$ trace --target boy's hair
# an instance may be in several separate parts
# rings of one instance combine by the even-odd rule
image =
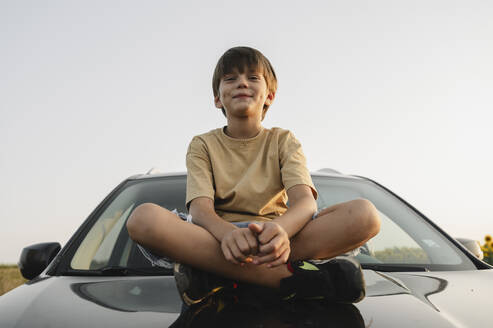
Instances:
[[[219,87],[221,79],[227,74],[231,73],[236,69],[241,73],[251,69],[258,70],[264,76],[269,93],[275,93],[277,89],[277,80],[276,75],[272,66],[268,59],[258,50],[248,47],[235,47],[226,51],[220,58],[215,68],[212,83],[214,97],[219,96]],[[264,108],[262,118],[263,119],[267,110],[269,105],[264,104]],[[222,112],[226,116],[224,108],[222,108]]]

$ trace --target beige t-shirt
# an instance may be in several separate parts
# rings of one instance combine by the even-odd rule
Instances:
[[[207,197],[213,199],[216,213],[224,219],[231,222],[252,221],[267,221],[283,214],[287,209],[287,195],[286,190],[295,185],[301,184],[308,185],[311,189],[315,199],[318,195],[306,166],[306,160],[299,142],[290,131],[279,128],[267,129],[263,128],[257,136],[249,139],[238,139],[227,136],[222,128],[218,128],[207,133],[194,137],[189,146],[186,158],[187,172],[187,187],[186,204],[189,208],[190,201],[198,197]]]

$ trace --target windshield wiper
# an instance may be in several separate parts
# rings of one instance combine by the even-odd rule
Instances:
[[[371,263],[369,264],[361,264],[363,269],[368,269],[376,271],[389,272],[426,272],[430,270],[426,267],[417,265],[395,264],[377,264]]]
[[[108,266],[95,271],[105,276],[119,276],[150,275],[162,275],[169,272],[169,269],[164,269],[160,267],[142,268],[132,268],[121,266]]]
[[[69,276],[162,276],[173,275],[173,271],[171,269],[167,269],[160,267],[131,268],[122,266],[109,266],[98,269],[91,269],[87,270],[73,269],[66,270],[59,273],[56,275]]]

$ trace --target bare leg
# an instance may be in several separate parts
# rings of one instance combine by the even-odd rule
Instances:
[[[148,203],[136,208],[127,222],[127,227],[131,238],[140,244],[151,249],[158,254],[163,254],[179,262],[188,264],[206,271],[213,272],[229,278],[274,288],[279,288],[280,280],[291,275],[285,264],[274,268],[268,268],[264,265],[246,264],[242,266],[226,261],[217,240],[206,230],[196,225],[185,222],[169,211],[157,205]],[[369,201],[361,199],[335,205],[322,211],[317,219],[309,222],[291,241],[291,251],[290,260],[328,258],[336,256],[362,245],[378,232],[380,223],[376,209]]]
[[[146,203],[137,207],[132,214],[127,223],[127,227],[130,237],[138,243],[152,250],[158,254],[162,254],[175,260],[207,271],[216,273],[229,278],[273,288],[279,288],[280,280],[291,275],[285,264],[274,268],[268,268],[264,265],[247,264],[240,266],[227,261],[221,251],[219,242],[207,231],[201,227],[183,221],[175,214],[155,204]]]
[[[327,208],[321,211],[316,219],[311,221],[297,234],[291,239],[291,251],[290,260],[305,259],[324,259],[333,257],[344,253],[354,249],[362,245],[368,240],[378,233],[380,226],[380,221],[377,210],[372,203],[367,200],[362,199],[359,199],[337,204]]]

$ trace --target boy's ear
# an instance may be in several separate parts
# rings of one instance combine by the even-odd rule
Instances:
[[[267,96],[265,103],[265,105],[270,106],[272,104],[275,97],[275,92],[269,92],[269,94]]]
[[[219,96],[220,95],[214,97],[214,101],[216,108],[218,108],[222,109],[223,107],[222,103]]]

